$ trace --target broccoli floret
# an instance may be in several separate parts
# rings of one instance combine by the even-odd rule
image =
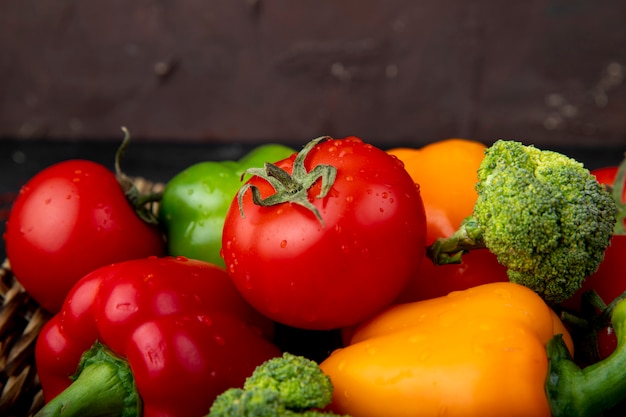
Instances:
[[[288,416],[284,403],[277,392],[269,390],[252,390],[248,391],[237,388],[231,388],[219,395],[215,400],[210,410],[209,417],[225,417],[229,416],[236,417],[265,417]]]
[[[586,277],[596,271],[603,258],[617,220],[617,206],[609,193],[580,162],[554,151],[542,150],[515,141],[499,140],[485,150],[485,156],[479,168],[476,188],[478,196],[473,212],[452,237],[437,240],[427,252],[436,264],[457,263],[465,251],[478,248],[487,248],[497,256],[498,261],[506,267],[509,279],[533,289],[548,303],[563,302],[577,291]]]
[[[317,363],[302,356],[285,353],[280,357],[271,359],[258,366],[250,377],[246,379],[243,389],[237,388],[232,388],[219,395],[214,402],[207,417],[338,417],[333,413],[319,410],[331,403],[333,388],[330,378],[319,368]]]
[[[269,360],[260,365],[245,382],[244,389],[249,390],[256,388],[266,388],[278,392],[285,403],[286,408],[304,410],[312,408],[323,408],[331,402],[333,389],[329,376],[323,373],[317,363],[306,358],[288,353],[284,353],[282,357]]]

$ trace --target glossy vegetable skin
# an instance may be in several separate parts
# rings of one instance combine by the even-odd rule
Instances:
[[[401,160],[407,171],[419,186],[425,208],[427,225],[427,244],[431,244],[437,239],[451,236],[465,218],[471,214],[477,198],[475,187],[478,177],[477,172],[484,155],[485,145],[477,141],[458,138],[452,138],[431,143],[421,148],[394,148],[387,151]],[[462,290],[490,282],[508,281],[505,267],[499,264],[494,254],[488,251],[474,251],[465,255],[459,264],[436,265],[428,258],[424,259],[408,287],[402,292],[396,302],[412,302],[446,295],[451,292]]]
[[[37,367],[46,402],[58,397],[71,383],[70,376],[75,373],[81,356],[98,341],[129,363],[143,406],[143,416],[199,416],[208,413],[211,403],[218,394],[231,387],[242,386],[245,379],[261,363],[282,353],[269,339],[273,336],[273,323],[253,310],[240,296],[223,270],[205,262],[180,258],[151,258],[124,262],[94,270],[74,286],[61,310],[43,328],[36,345]],[[82,394],[87,409],[96,407]],[[69,399],[70,404],[78,399]]]
[[[353,325],[378,311],[393,301],[416,273],[425,250],[425,220],[423,204],[417,187],[400,162],[383,151],[355,137],[321,140],[310,142],[300,153],[266,168],[298,192],[276,193],[282,186],[274,179],[264,179],[265,171],[257,171],[241,190],[228,212],[223,233],[223,253],[228,273],[245,299],[266,316],[289,326],[318,330],[326,330]],[[288,178],[293,173],[305,185],[300,188]],[[282,196],[294,195],[298,201],[282,201]]]
[[[335,389],[331,410],[357,417],[409,417],[439,416],[444,410],[446,416],[491,416],[550,417],[550,408],[544,387],[548,370],[546,344],[556,334],[563,334],[569,346],[574,349],[565,328],[556,315],[534,292],[523,286],[508,282],[487,284],[434,299],[394,306],[373,317],[358,328],[348,346],[332,353],[320,366],[330,377]]]
[[[472,251],[463,256],[460,264],[434,265],[430,259],[426,258],[422,261],[418,272],[396,300],[396,303],[419,301],[443,296],[455,291],[465,290],[476,286],[494,282],[509,282],[505,266],[499,264],[494,254],[488,251]]]
[[[189,258],[203,260],[221,266],[225,266],[220,254],[222,242],[222,232],[225,217],[231,202],[242,183],[242,177],[245,170],[252,167],[262,167],[265,162],[274,162],[290,156],[296,151],[286,146],[275,144],[265,144],[254,149],[237,161],[207,161],[194,164],[172,178],[166,185],[160,202],[159,219],[166,232],[167,237],[168,255],[184,256]]]
[[[483,158],[486,146],[480,142],[461,138],[451,138],[434,142],[419,148],[393,148],[386,151],[391,155],[395,156],[403,162],[406,170],[420,187],[420,191],[424,204],[427,222],[427,244],[432,244],[436,238],[451,236],[458,228],[463,220],[472,213],[477,197],[475,186],[478,180],[477,171]]]
[[[7,255],[15,275],[28,292],[42,307],[53,313],[59,310],[65,297],[73,285],[86,274],[99,267],[115,262],[146,257],[151,255],[160,256],[166,252],[161,232],[156,227],[145,222],[138,216],[113,172],[104,166],[87,160],[68,160],[53,165],[39,172],[22,187],[11,209],[4,236]]]

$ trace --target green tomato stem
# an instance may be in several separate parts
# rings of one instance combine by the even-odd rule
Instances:
[[[624,376],[626,372],[626,301],[619,301],[614,307],[612,314],[612,324],[617,336],[617,346],[614,352],[607,358],[582,369],[574,363],[560,335],[551,339],[547,346],[547,352],[549,360],[549,367],[546,382],[546,391],[550,404],[553,417],[589,417],[600,416],[604,412],[614,407],[622,401],[626,395],[626,380]]]
[[[101,344],[97,342],[92,348],[83,355],[77,374],[72,384],[64,391],[48,403],[34,417],[72,417],[119,416],[128,417],[141,416],[141,401],[135,386],[133,375],[127,362],[121,358],[117,357]]]
[[[300,205],[313,213],[324,228],[324,221],[318,210],[309,200],[308,191],[321,178],[321,190],[316,198],[325,198],[335,182],[337,170],[334,166],[326,164],[317,165],[307,173],[304,163],[307,156],[316,145],[330,137],[320,137],[309,142],[297,155],[293,163],[292,173],[290,174],[281,168],[271,163],[265,163],[264,168],[251,168],[245,171],[244,175],[248,174],[262,178],[269,182],[276,192],[265,198],[261,197],[260,191],[255,185],[247,183],[239,190],[237,197],[240,215],[245,218],[243,206],[243,195],[250,189],[254,204],[264,207],[272,206],[284,203],[291,203]]]

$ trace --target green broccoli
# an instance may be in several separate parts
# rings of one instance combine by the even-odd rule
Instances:
[[[216,398],[207,417],[338,417],[333,412],[320,411],[332,401],[333,386],[330,379],[319,367],[317,363],[302,356],[285,353],[280,357],[271,359],[258,366],[250,377],[246,379],[243,389],[239,388],[230,388]]]
[[[478,195],[473,212],[451,237],[439,239],[429,247],[428,254],[435,264],[459,263],[463,253],[476,248],[487,248],[496,255],[499,262],[505,266],[510,280],[533,289],[548,303],[562,302],[577,291],[586,277],[596,271],[603,258],[617,220],[617,206],[609,193],[581,163],[557,152],[538,149],[531,145],[527,146],[515,141],[499,140],[485,150],[485,156],[479,168],[476,188]]]

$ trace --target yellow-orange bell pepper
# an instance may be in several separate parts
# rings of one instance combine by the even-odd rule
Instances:
[[[427,220],[427,243],[429,244],[439,237],[448,237],[456,231],[464,219],[472,213],[474,205],[478,197],[475,186],[478,180],[477,172],[484,155],[486,145],[477,141],[460,138],[449,138],[430,143],[420,148],[409,148],[405,147],[388,149],[387,153],[395,156],[403,162],[406,170],[420,187],[420,191],[424,204]]]
[[[552,414],[544,386],[548,370],[547,343],[557,334],[562,334],[567,348],[573,353],[572,339],[557,315],[531,289],[509,282],[498,282],[479,286],[438,298],[393,306],[366,322],[356,330],[348,346],[337,350],[321,363],[321,367],[330,377],[335,387],[331,411],[356,417],[423,417],[427,416],[498,417],[548,417]]]

